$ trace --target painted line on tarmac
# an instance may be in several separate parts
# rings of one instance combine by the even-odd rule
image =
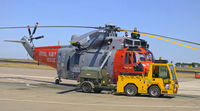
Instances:
[[[90,103],[86,104],[82,103],[69,103],[65,102],[49,101],[45,101],[29,100],[23,100],[19,99],[21,100],[15,99],[0,99],[0,101],[8,101],[23,102],[38,103],[50,104],[54,104],[69,105],[74,105],[89,106],[98,106],[113,107],[134,107],[149,108],[186,108],[195,109],[200,108],[199,106],[175,106],[165,105],[167,106],[160,105],[156,106],[148,105],[133,105],[135,104],[131,105],[129,105],[125,104],[127,105],[117,104],[94,104]]]
[[[51,77],[39,76],[32,76],[22,75],[8,74],[1,74],[0,72],[0,77],[3,77],[1,76],[5,77],[9,76],[10,77],[25,77],[32,78],[36,78],[49,79],[55,79],[55,77]]]

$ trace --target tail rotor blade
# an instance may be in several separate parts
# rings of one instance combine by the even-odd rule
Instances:
[[[38,22],[37,21],[33,31],[32,36],[34,35],[36,30],[38,26]]]
[[[29,24],[28,27],[29,36],[31,36],[31,32]]]
[[[39,39],[44,38],[43,34],[42,36],[35,37],[32,39]]]

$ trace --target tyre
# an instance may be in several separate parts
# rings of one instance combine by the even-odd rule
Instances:
[[[160,88],[158,86],[154,85],[150,87],[149,90],[149,95],[152,97],[159,97],[161,94]]]
[[[160,94],[160,97],[164,97],[165,95],[164,94]]]
[[[141,93],[137,93],[136,96],[141,96]]]
[[[135,96],[138,92],[138,90],[136,86],[132,84],[128,84],[125,88],[125,92],[127,96]]]
[[[94,93],[101,93],[101,89],[94,89]]]
[[[86,93],[88,93],[92,92],[92,86],[88,83],[86,82],[82,84],[81,87],[82,91]]]
[[[57,78],[55,81],[55,84],[59,84],[60,82],[59,78],[58,80]]]

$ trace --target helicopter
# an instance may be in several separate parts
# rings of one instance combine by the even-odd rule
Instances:
[[[81,67],[85,66],[94,67],[99,67],[102,69],[106,69],[108,73],[115,83],[117,82],[117,76],[121,73],[129,74],[134,73],[139,73],[137,74],[143,73],[147,74],[148,72],[149,64],[155,61],[153,54],[149,49],[149,45],[146,40],[138,38],[120,37],[116,33],[121,31],[128,32],[135,34],[138,34],[154,38],[173,43],[179,45],[197,50],[200,50],[200,49],[169,40],[168,39],[189,43],[197,45],[200,45],[199,43],[183,40],[165,36],[154,34],[136,31],[128,30],[124,30],[112,23],[107,23],[104,27],[98,26],[100,27],[82,26],[38,26],[37,22],[35,26],[10,27],[0,27],[0,29],[9,29],[24,28],[28,28],[29,37],[23,36],[20,41],[12,40],[4,40],[7,42],[12,42],[21,43],[24,47],[30,56],[31,57],[39,63],[37,64],[43,63],[56,69],[58,75],[55,81],[56,85],[57,84],[61,83],[61,79],[66,79],[77,80],[79,76]],[[88,28],[97,29],[92,31],[85,34],[79,36],[77,35],[72,35],[70,45],[62,45],[64,46],[58,45],[54,46],[34,47],[33,40],[41,39],[45,37],[43,36],[34,37],[37,28],[60,28],[58,27],[75,28]],[[34,28],[32,34],[30,28]]]

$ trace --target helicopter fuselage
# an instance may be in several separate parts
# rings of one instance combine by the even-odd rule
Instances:
[[[70,79],[76,80],[77,79],[79,74],[80,74],[80,68],[84,66],[95,67],[100,67],[106,69],[115,82],[117,81],[117,77],[119,74],[132,73],[145,73],[146,70],[135,71],[134,66],[138,64],[138,63],[142,63],[143,65],[143,69],[148,69],[148,65],[152,62],[152,59],[147,58],[151,58],[147,52],[147,50],[143,48],[139,48],[131,47],[130,40],[129,42],[124,44],[124,38],[126,41],[132,39],[121,37],[114,37],[116,36],[105,37],[105,33],[97,33],[99,34],[93,36],[101,36],[96,39],[93,37],[91,38],[94,38],[86,42],[88,42],[90,46],[85,45],[82,49],[79,47],[71,45],[67,46],[57,46],[39,47],[35,47],[33,56],[34,60],[38,61],[38,63],[44,63],[48,65],[57,69],[57,73],[59,78]],[[131,55],[127,55],[127,53],[130,53]],[[127,62],[128,58],[130,60]],[[134,54],[136,55],[134,57],[133,54]],[[135,62],[132,60],[135,59]],[[135,40],[133,41],[137,41],[139,40]]]

